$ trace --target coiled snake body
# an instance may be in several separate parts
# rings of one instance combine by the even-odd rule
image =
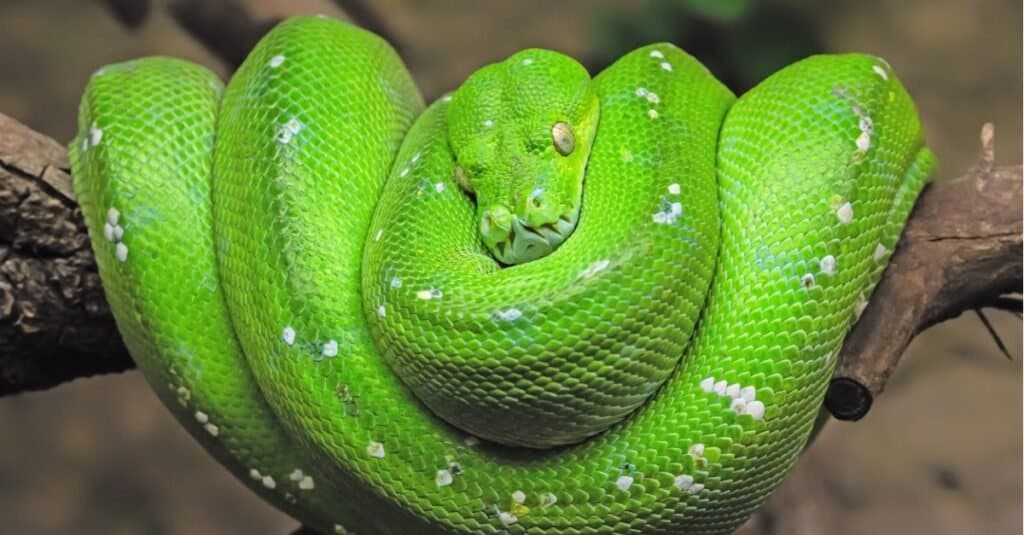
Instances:
[[[71,155],[76,187],[110,305],[126,345],[159,397],[209,452],[264,498],[323,533],[722,533],[739,526],[778,484],[806,442],[843,338],[864,306],[933,167],[912,102],[886,63],[865,55],[816,56],[786,67],[737,100],[695,60],[668,43],[638,48],[593,79],[574,61],[552,51],[526,50],[474,73],[460,89],[427,107],[393,49],[373,34],[331,19],[301,16],[284,22],[262,39],[225,89],[209,71],[187,62],[155,57],[108,66],[94,74],[83,98]]]

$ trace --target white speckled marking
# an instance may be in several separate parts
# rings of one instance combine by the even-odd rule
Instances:
[[[384,318],[382,317],[386,317],[386,309],[385,305],[382,304],[377,306],[377,313],[379,317]]]
[[[514,321],[520,318],[523,314],[521,310],[517,308],[510,308],[505,310],[498,310],[493,313],[493,316],[497,319],[508,321]]]
[[[526,499],[525,493],[520,490],[515,490],[512,495],[513,502],[520,504],[524,504]]]
[[[115,247],[115,255],[117,259],[121,262],[126,262],[128,254],[128,249],[126,245],[122,242],[118,242]]]
[[[443,193],[444,192],[446,188],[444,183],[440,182],[439,182],[434,185],[435,192],[439,193]]]
[[[714,377],[708,377],[704,379],[699,383],[702,390],[707,393],[712,393],[714,390],[715,382]]]
[[[851,202],[846,202],[839,207],[836,212],[836,215],[840,223],[847,224],[851,222],[854,216],[853,208]]]
[[[295,329],[290,326],[286,326],[282,331],[281,338],[283,342],[290,346],[294,343],[296,335]]]
[[[263,486],[269,489],[273,489],[276,488],[276,483],[273,477],[267,476],[262,477],[262,482]]]
[[[647,101],[653,104],[657,104],[660,103],[660,99],[658,95],[657,94],[653,92],[649,92],[646,96]]]
[[[208,415],[202,411],[196,411],[194,415],[195,418],[198,423],[203,424],[207,423],[208,421]]]
[[[648,115],[652,120],[658,118],[659,115],[657,111],[653,109],[649,109],[648,111]]]
[[[857,151],[862,153],[867,152],[870,148],[871,144],[870,135],[866,132],[862,132],[857,138],[855,142],[856,148],[857,146]]]
[[[746,386],[741,389],[740,393],[740,397],[749,403],[750,402],[756,400],[756,388],[752,386]]]
[[[671,214],[676,217],[680,216],[682,213],[682,207],[680,202],[673,202],[670,206]]]
[[[696,443],[689,448],[689,453],[692,457],[697,458],[702,458],[704,454],[705,450],[705,445],[702,443]]]
[[[102,129],[99,128],[95,122],[90,126],[89,132],[89,136],[90,144],[94,147],[98,145],[102,139],[103,133]]]
[[[251,468],[249,474],[252,479],[256,480],[260,480],[262,477],[259,471],[255,468]]]
[[[514,524],[518,522],[518,517],[510,512],[503,511],[499,513],[499,518],[504,525],[510,525]]]
[[[488,129],[493,127],[494,125],[494,121],[490,119],[488,119],[483,122],[483,126]]]
[[[868,305],[868,302],[862,293],[858,298],[855,304],[855,310],[856,318],[859,319]]]
[[[397,289],[402,287],[403,286],[403,282],[401,278],[397,277],[393,277],[390,282],[391,289],[392,288]]]
[[[662,59],[664,58],[664,54],[659,50],[652,50],[649,54],[649,56],[655,58]]]
[[[802,276],[800,280],[801,286],[805,289],[813,289],[816,285],[816,281],[814,275],[810,273],[807,273]]]
[[[701,483],[695,483],[687,490],[692,494],[696,494],[702,491],[705,487],[705,485]]]
[[[634,481],[634,477],[627,475],[621,475],[616,480],[615,484],[618,489],[622,491],[628,491]]]
[[[118,209],[114,207],[108,208],[107,217],[107,222],[112,225],[117,225],[118,221],[119,221],[120,213]]]
[[[113,241],[122,241],[124,234],[124,228],[119,225],[115,225],[112,227]]]
[[[671,72],[673,69],[671,64],[667,62],[663,62],[659,64],[661,68],[666,71]]]
[[[435,482],[438,487],[442,487],[450,485],[453,481],[452,475],[450,471],[446,469],[442,469],[437,471],[435,478]]]
[[[371,441],[367,447],[367,452],[369,456],[376,458],[385,458],[385,451],[384,446],[382,443],[375,441]]]
[[[410,168],[408,167],[406,167],[402,169],[399,174],[399,177],[403,177],[407,176],[410,170]]]
[[[440,290],[434,289],[428,289],[424,290],[421,290],[416,293],[417,298],[423,300],[429,300],[439,298],[442,296]]]
[[[336,340],[331,339],[323,345],[322,351],[322,355],[329,358],[337,356],[339,348],[338,344]]]
[[[642,87],[638,87],[634,92],[634,94],[638,97],[644,97],[648,94],[648,90],[646,88]]]
[[[376,234],[375,237],[375,241],[379,241],[382,236],[383,232],[383,229],[379,229]]]
[[[334,524],[333,528],[336,535],[348,535],[349,533],[345,527],[339,524]]]
[[[747,403],[747,401],[740,397],[738,397],[733,399],[730,405],[731,410],[738,414],[743,414]]]
[[[219,427],[212,423],[206,423],[203,427],[210,435],[216,437],[219,433]]]
[[[307,475],[300,480],[297,487],[301,490],[313,490],[315,487],[315,483],[312,477]]]
[[[550,492],[544,492],[539,495],[539,501],[542,508],[546,508],[549,507],[557,502],[557,496]]]
[[[686,474],[682,474],[675,477],[674,482],[675,486],[680,490],[684,491],[688,490],[692,487],[694,483],[694,478],[690,475]]]
[[[289,475],[289,479],[296,482],[301,480],[304,476],[304,472],[300,469],[297,468],[293,470],[293,472]]]
[[[680,186],[678,183],[673,183],[668,186],[668,190],[669,194],[674,195],[679,195],[681,191]]]
[[[114,242],[114,228],[109,222],[104,224],[104,228],[103,233],[105,238],[110,242]]]
[[[878,242],[872,256],[874,260],[877,261],[883,259],[888,252],[888,249],[882,244]]]
[[[534,60],[530,58],[525,58],[527,59],[523,59],[521,63],[524,66],[528,66],[532,64]]]
[[[746,405],[744,412],[752,417],[756,420],[760,420],[764,417],[765,413],[765,406],[763,402],[756,400],[748,402]]]
[[[878,65],[874,65],[872,68],[873,71],[884,80],[888,82],[888,74],[882,66]]]
[[[441,98],[441,101],[447,103],[451,101],[452,100],[452,96],[451,94],[447,94]]]
[[[821,272],[829,276],[833,276],[836,272],[836,258],[832,255],[827,255],[820,260],[819,265]]]
[[[292,138],[300,132],[302,128],[302,124],[295,118],[292,118],[280,127],[276,140],[282,144],[286,144],[290,142]]]
[[[284,63],[285,59],[286,58],[282,55],[279,54],[274,56],[270,59],[268,63],[269,67],[274,68],[278,67]]]
[[[598,273],[606,269],[609,265],[610,261],[606,259],[602,259],[592,263],[579,274],[579,278],[590,278],[594,276]]]
[[[720,380],[713,385],[713,390],[717,395],[721,396],[725,396],[728,384],[725,380]]]
[[[737,383],[734,383],[727,386],[726,391],[726,395],[732,398],[738,398],[741,386]]]

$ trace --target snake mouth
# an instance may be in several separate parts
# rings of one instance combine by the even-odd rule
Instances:
[[[564,242],[574,229],[577,222],[575,214],[561,214],[555,221],[536,226],[529,225],[524,218],[520,217],[513,220],[504,237],[496,241],[491,251],[497,260],[503,264],[510,265],[531,261],[548,255]]]

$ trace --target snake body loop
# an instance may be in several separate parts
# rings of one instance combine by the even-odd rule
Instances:
[[[740,525],[779,483],[806,442],[840,347],[886,265],[915,199],[935,167],[911,100],[885,61],[866,55],[815,56],[780,70],[738,100],[689,55],[667,43],[634,50],[591,80],[577,63],[551,51],[527,50],[479,71],[461,89],[425,107],[403,63],[381,38],[339,21],[298,16],[269,32],[225,87],[200,66],[162,57],[109,65],[93,76],[83,98],[71,157],[75,184],[111,309],[128,348],[158,396],[209,452],[265,499],[323,533],[725,533]]]

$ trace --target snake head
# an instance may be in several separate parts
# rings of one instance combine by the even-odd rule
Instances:
[[[448,109],[449,140],[456,159],[456,180],[463,189],[475,196],[481,240],[494,258],[506,265],[523,263],[549,255],[570,236],[579,221],[584,177],[598,122],[599,107],[596,89],[587,71],[572,58],[552,51],[530,49],[478,70],[454,94]]]

